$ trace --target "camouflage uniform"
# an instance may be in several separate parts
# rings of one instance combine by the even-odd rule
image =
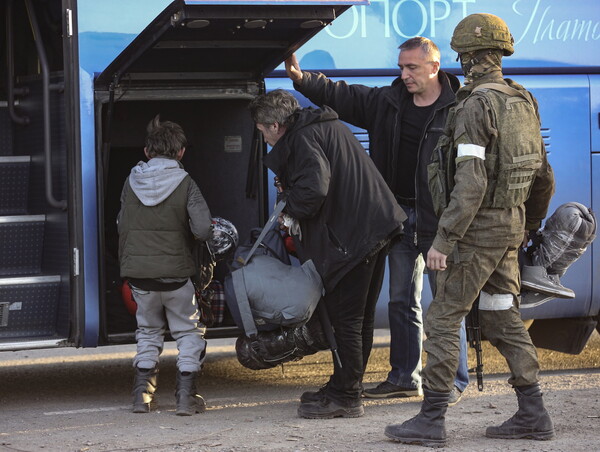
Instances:
[[[458,104],[450,114],[446,128],[446,152],[455,172],[447,204],[443,210],[433,248],[448,256],[446,270],[437,274],[438,290],[425,319],[427,365],[423,372],[426,386],[433,391],[446,392],[451,391],[458,362],[460,323],[481,291],[479,316],[484,335],[507,359],[511,372],[509,383],[514,386],[524,386],[536,383],[539,369],[536,351],[520,317],[518,309],[520,286],[517,252],[526,229],[537,229],[545,216],[554,188],[553,172],[546,158],[535,99],[524,88],[508,79],[504,80],[490,73],[457,92]],[[512,95],[489,87],[498,85],[516,90]],[[432,193],[437,189],[436,178],[430,179]]]
[[[458,361],[459,325],[479,294],[479,316],[483,333],[507,360],[511,371],[509,382],[515,388],[519,409],[513,416],[499,426],[486,427],[486,436],[494,438],[548,440],[554,437],[553,423],[544,405],[538,378],[539,366],[535,349],[518,312],[520,281],[517,252],[527,229],[537,229],[545,216],[554,188],[554,179],[541,136],[537,102],[523,87],[502,76],[502,56],[510,56],[514,51],[514,40],[505,22],[499,17],[484,12],[466,16],[455,28],[451,42],[452,49],[458,52],[466,86],[457,92],[457,104],[449,113],[444,134],[440,139],[428,169],[429,184],[435,211],[440,217],[436,237],[428,254],[428,265],[445,270],[437,273],[437,292],[425,318],[427,365],[423,371],[424,398],[420,413],[400,424],[387,425],[385,436],[401,442],[436,447],[445,446],[446,439],[445,417]]]

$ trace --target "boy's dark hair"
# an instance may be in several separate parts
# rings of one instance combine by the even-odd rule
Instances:
[[[149,158],[160,157],[175,159],[179,151],[187,146],[187,140],[182,128],[176,123],[169,121],[160,122],[160,115],[156,115],[154,119],[148,124],[145,145]]]

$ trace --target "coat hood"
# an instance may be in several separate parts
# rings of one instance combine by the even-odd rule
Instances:
[[[159,204],[169,197],[187,175],[187,173],[179,161],[172,159],[155,157],[146,162],[140,161],[136,166],[132,168],[129,178],[129,182],[132,189],[136,195],[145,206],[154,206]]]
[[[290,127],[286,133],[296,131],[310,124],[327,121],[336,120],[338,119],[338,114],[333,109],[326,105],[321,108],[308,107],[297,111],[294,115],[294,123]]]

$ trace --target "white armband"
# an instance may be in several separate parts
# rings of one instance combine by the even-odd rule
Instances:
[[[480,146],[473,144],[459,144],[457,150],[457,158],[464,157],[474,157],[479,158],[485,161],[485,147]]]

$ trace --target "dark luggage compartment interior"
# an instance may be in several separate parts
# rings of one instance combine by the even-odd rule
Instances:
[[[162,120],[174,121],[182,126],[188,140],[188,146],[182,162],[185,169],[197,183],[211,211],[212,216],[222,217],[232,222],[237,227],[241,244],[248,238],[249,230],[262,224],[261,211],[263,201],[260,196],[263,177],[256,162],[256,157],[251,155],[257,144],[254,124],[247,109],[249,99],[227,99],[177,100],[158,100],[118,102],[114,104],[109,151],[103,150],[103,157],[107,170],[105,176],[104,207],[106,287],[107,299],[106,310],[108,334],[132,333],[135,329],[135,318],[126,311],[121,298],[118,265],[118,237],[116,225],[116,218],[120,208],[120,196],[123,185],[132,167],[142,160],[146,160],[143,150],[147,124],[159,113]],[[215,272],[215,278],[221,280],[227,269],[226,262],[220,262]]]

